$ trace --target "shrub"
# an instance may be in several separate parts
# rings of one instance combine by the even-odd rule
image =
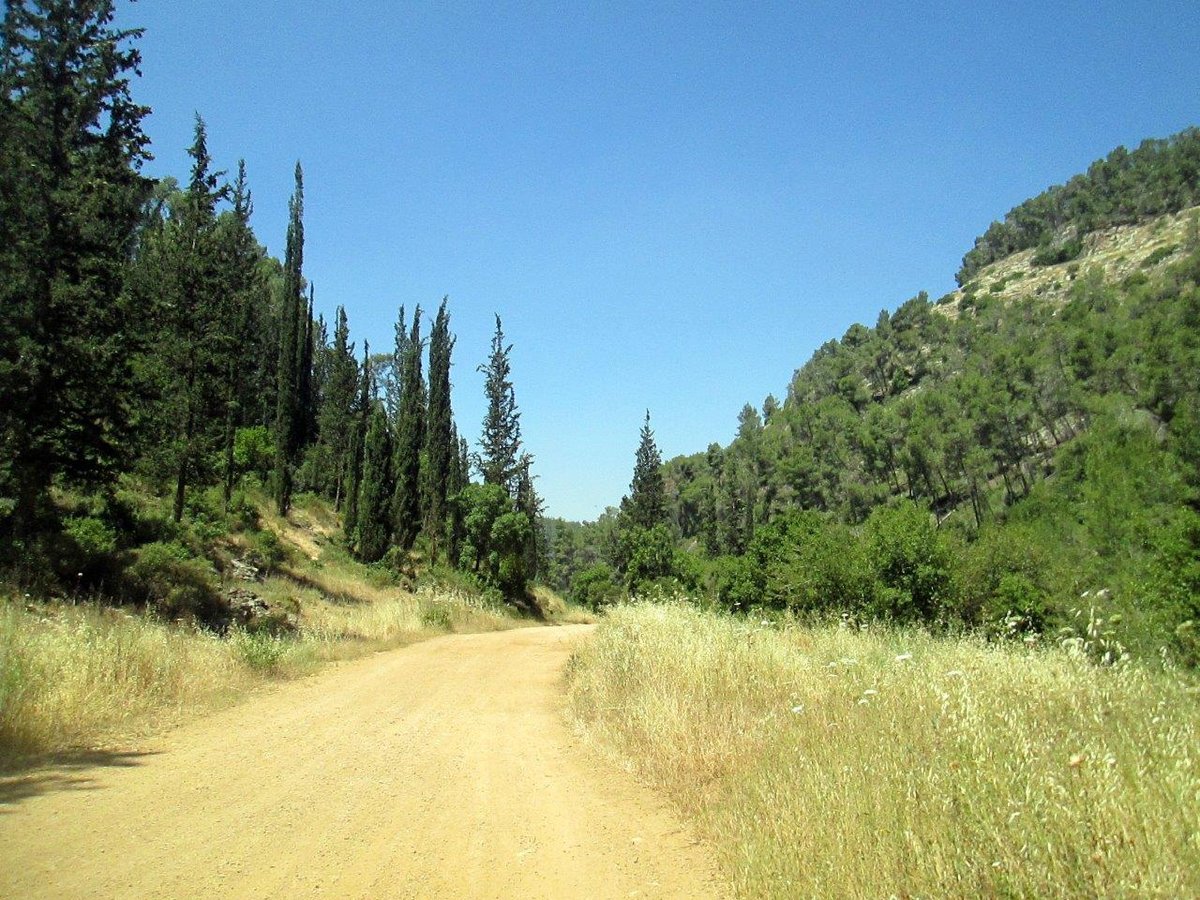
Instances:
[[[906,499],[893,507],[881,507],[874,511],[866,523],[864,536],[871,565],[878,583],[877,591],[866,609],[870,614],[900,622],[944,622],[953,599],[951,561],[948,548],[934,526],[929,512]]]
[[[1032,260],[1033,265],[1040,266],[1056,265],[1076,259],[1082,253],[1083,247],[1082,242],[1077,238],[1070,238],[1057,243],[1047,243],[1038,248],[1034,254]]]
[[[214,571],[207,562],[193,557],[186,548],[177,543],[154,542],[138,549],[134,561],[125,572],[127,592],[135,602],[147,604],[168,619],[193,618],[208,625],[222,621],[226,612],[225,606],[218,592]]]
[[[615,603],[624,596],[624,592],[617,583],[615,573],[606,563],[598,563],[578,572],[573,579],[571,587],[571,601],[579,605],[593,609],[597,609]]]

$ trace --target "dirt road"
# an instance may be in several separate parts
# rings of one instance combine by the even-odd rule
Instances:
[[[562,720],[560,675],[572,642],[584,638],[588,625],[441,638],[353,662],[271,691],[175,731],[134,753],[104,753],[0,783],[0,897],[479,897],[484,898],[707,897],[721,892],[702,851],[662,806],[623,776],[587,758]]]

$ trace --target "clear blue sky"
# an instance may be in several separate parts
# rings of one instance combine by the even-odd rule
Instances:
[[[665,459],[731,439],[741,405],[784,394],[791,375],[822,342],[925,289],[935,298],[953,287],[953,274],[973,238],[1016,203],[1072,175],[1113,148],[1200,124],[1200,5],[1195,2],[749,3],[488,3],[291,0],[145,0],[119,4],[119,24],[146,27],[135,97],[155,110],[146,123],[156,156],[149,174],[186,176],[194,112],[203,114],[216,162],[232,171],[244,156],[255,198],[255,232],[281,256],[294,162],[301,159],[306,175],[306,270],[327,320],[339,303],[347,308],[354,339],[387,350],[399,304],[431,310],[448,294],[456,343],[454,410],[462,432],[475,441],[483,414],[482,377],[474,370],[486,358],[495,311],[503,317],[525,438],[550,515],[591,519],[627,492],[642,418],[647,407]]]

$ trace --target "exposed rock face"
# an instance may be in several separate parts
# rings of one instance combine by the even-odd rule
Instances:
[[[233,588],[227,592],[226,596],[229,612],[229,619],[227,626],[236,626],[249,631],[262,631],[277,635],[297,632],[299,624],[296,616],[282,609],[273,607],[265,600],[247,588]]]
[[[262,579],[262,574],[260,568],[244,560],[234,558],[231,561],[232,577],[239,580],[250,582],[256,582]]]

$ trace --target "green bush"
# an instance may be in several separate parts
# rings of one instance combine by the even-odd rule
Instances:
[[[900,622],[936,623],[946,621],[953,607],[952,558],[946,543],[939,534],[928,511],[909,500],[904,500],[894,506],[877,508],[865,524],[864,538],[877,585],[875,596],[869,600],[866,612],[878,617]]]
[[[92,516],[72,516],[64,520],[56,560],[59,576],[65,583],[95,585],[110,577],[116,564],[117,536],[115,529],[108,523],[100,518]]]
[[[1077,259],[1083,251],[1083,243],[1077,238],[1071,238],[1057,243],[1048,243],[1039,247],[1034,254],[1032,260],[1033,265],[1040,266],[1046,266],[1059,264]]]
[[[625,593],[616,581],[616,573],[607,564],[597,563],[578,572],[572,580],[570,598],[573,603],[592,609],[598,609],[617,602],[624,597]]]
[[[133,601],[149,605],[167,619],[191,618],[206,624],[215,624],[223,621],[227,608],[219,594],[214,569],[206,561],[193,557],[184,546],[177,543],[154,542],[137,549],[133,563],[125,571],[126,593]]]

